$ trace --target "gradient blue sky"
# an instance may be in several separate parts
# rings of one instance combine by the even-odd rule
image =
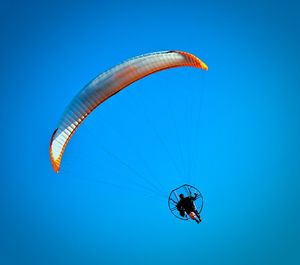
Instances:
[[[300,208],[299,204],[300,172],[300,108],[299,55],[300,33],[299,4],[295,1],[108,1],[0,1],[1,90],[2,124],[0,134],[1,154],[0,203],[0,264],[10,265],[61,264],[224,264],[300,264]],[[188,51],[198,56],[209,65],[208,73],[189,68],[174,69],[156,74],[137,82],[102,105],[83,124],[72,139],[63,159],[61,172],[57,175],[52,171],[48,153],[50,137],[65,107],[76,93],[89,81],[101,72],[128,58],[145,53],[169,49]],[[177,220],[168,212],[166,196],[170,190],[184,182],[195,185],[202,191],[205,201],[202,225]]]

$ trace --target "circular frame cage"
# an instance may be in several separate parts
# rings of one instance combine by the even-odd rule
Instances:
[[[203,197],[201,193],[198,189],[193,186],[188,184],[185,184],[173,190],[170,193],[168,200],[168,206],[172,214],[177,218],[183,220],[188,220],[191,218],[185,213],[184,217],[182,217],[176,207],[180,199],[178,194],[184,194],[185,197],[193,196],[196,192],[197,196],[194,202],[195,205],[200,215],[203,207]]]

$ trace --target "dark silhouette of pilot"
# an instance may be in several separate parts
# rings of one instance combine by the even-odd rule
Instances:
[[[191,196],[185,197],[183,193],[179,195],[180,199],[176,206],[177,209],[182,217],[186,216],[185,215],[185,213],[187,213],[191,219],[196,221],[199,224],[202,220],[198,211],[196,208],[194,201],[197,199],[198,195],[199,194],[195,193],[195,196]]]

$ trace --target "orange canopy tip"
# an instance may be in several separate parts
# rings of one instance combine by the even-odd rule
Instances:
[[[194,62],[195,62],[196,65],[195,66],[204,70],[208,70],[208,66],[200,59],[194,55],[190,53],[182,51],[178,51],[176,52],[184,56]]]
[[[60,168],[60,158],[62,157],[59,157],[59,159],[55,159],[54,155],[53,154],[52,144],[53,144],[54,137],[58,129],[59,128],[55,129],[51,137],[50,144],[50,149],[49,151],[50,155],[50,159],[53,169],[56,172],[54,173],[58,173],[58,172]]]
[[[59,173],[58,172],[60,168],[60,166],[58,162],[52,159],[52,156],[51,158],[51,162],[53,169],[55,173]]]
[[[202,61],[201,62],[202,69],[207,71],[208,70],[208,66]]]

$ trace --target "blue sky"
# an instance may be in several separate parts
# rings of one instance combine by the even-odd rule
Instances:
[[[299,4],[293,1],[110,1],[106,3],[99,1],[2,1],[0,5],[1,35],[1,87],[2,124],[0,134],[1,154],[0,203],[0,264],[180,264],[188,262],[195,264],[299,264],[300,236],[299,178],[300,170],[299,43]],[[48,153],[50,137],[66,106],[77,92],[99,73],[133,56],[163,50],[183,50],[193,53],[209,65],[209,71],[205,72],[190,68],[180,68],[158,73],[137,82],[106,102],[89,116],[76,133],[65,152],[60,173],[56,175],[52,170]],[[170,190],[186,182],[197,186],[204,196],[203,223],[199,225],[175,219],[168,211],[166,197]]]

